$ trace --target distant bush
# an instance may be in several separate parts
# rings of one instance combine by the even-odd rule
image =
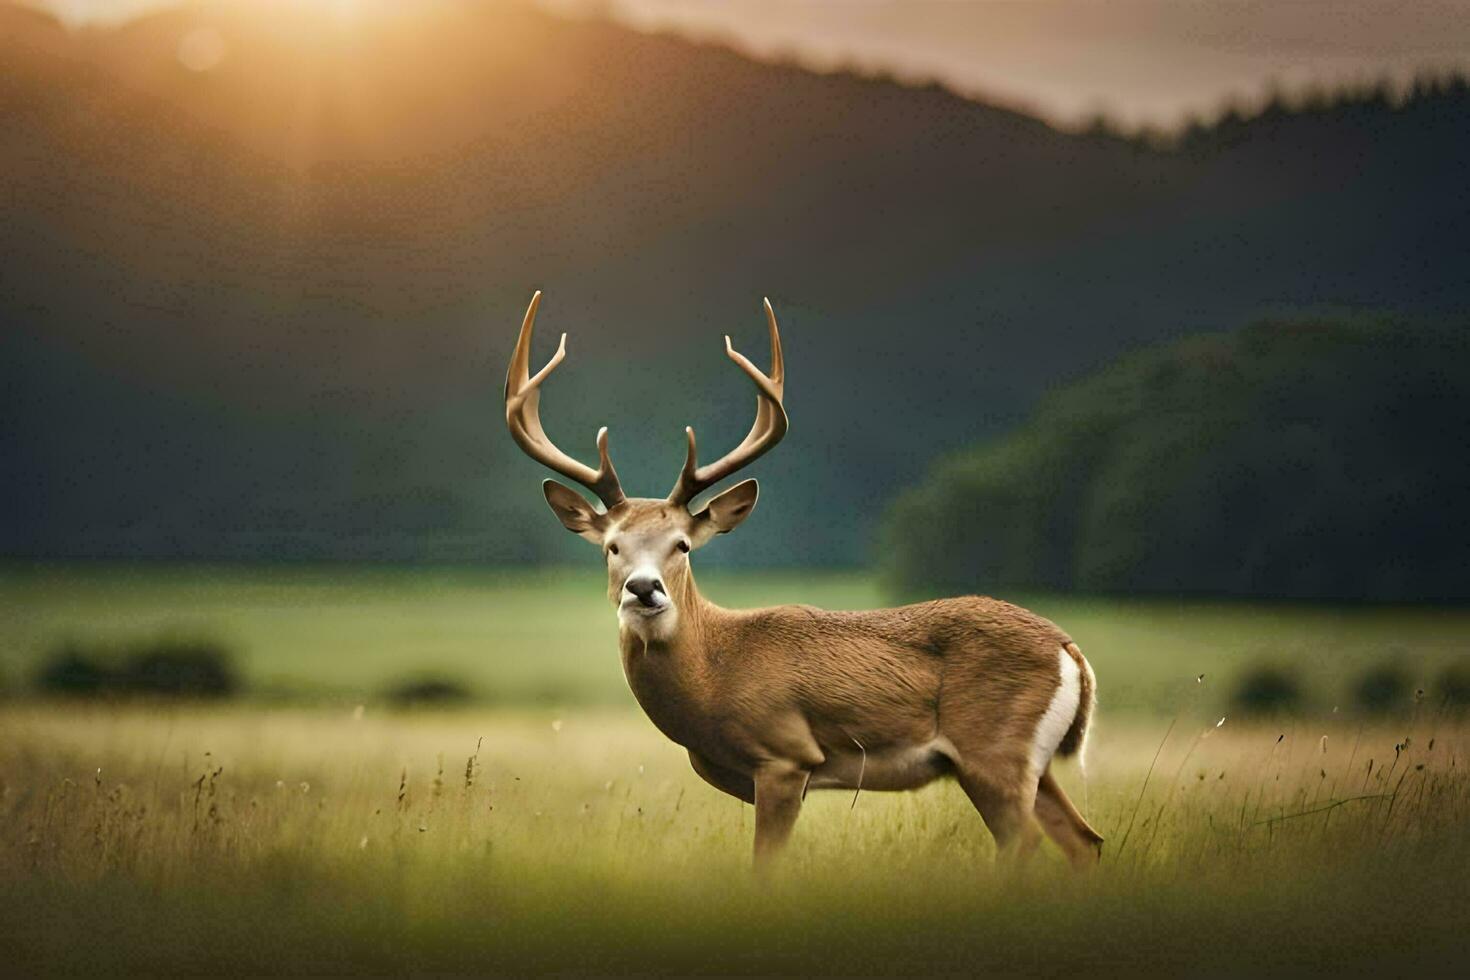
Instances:
[[[1394,664],[1384,664],[1366,671],[1359,679],[1354,690],[1355,701],[1359,708],[1369,712],[1380,713],[1407,705],[1409,701],[1410,679],[1402,668]]]
[[[1265,714],[1297,711],[1303,700],[1301,687],[1295,676],[1287,670],[1275,666],[1265,665],[1251,669],[1240,677],[1233,699],[1234,709],[1243,714]]]
[[[206,642],[167,642],[135,652],[123,670],[122,687],[133,692],[154,695],[195,697],[228,697],[237,693],[240,685],[232,666],[231,657],[224,649]]]
[[[43,693],[71,697],[119,696],[132,695],[163,697],[220,698],[235,695],[242,688],[229,651],[214,642],[165,638],[133,645],[120,652],[109,648],[65,644],[43,661],[36,674],[35,687]]]
[[[461,704],[473,700],[473,693],[466,685],[454,679],[440,676],[428,676],[404,680],[394,684],[385,691],[385,697],[391,704],[400,707]]]
[[[1449,707],[1457,708],[1470,706],[1470,665],[1461,663],[1450,665],[1441,673],[1436,686],[1436,693],[1441,703]]]
[[[86,651],[72,646],[65,646],[52,654],[42,663],[36,674],[35,685],[43,693],[70,696],[96,695],[113,688],[115,681],[114,674],[93,655]]]

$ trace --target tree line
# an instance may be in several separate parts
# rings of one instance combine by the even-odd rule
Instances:
[[[1462,600],[1470,597],[1470,446],[1470,360],[1464,323],[1432,325],[1395,320],[1301,318],[1259,323],[1237,332],[1200,335],[1143,350],[1048,395],[1030,420],[1011,434],[947,457],[891,506],[883,528],[881,553],[887,582],[901,592],[1011,588],[1364,600]]]

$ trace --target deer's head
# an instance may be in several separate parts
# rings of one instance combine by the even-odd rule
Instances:
[[[668,498],[626,498],[609,456],[606,427],[596,437],[600,465],[595,470],[561,452],[546,435],[539,419],[540,386],[565,356],[565,333],[551,361],[532,377],[529,370],[530,347],[541,294],[538,290],[528,308],[508,372],[505,394],[507,423],[514,440],[532,458],[592,491],[605,507],[599,511],[579,493],[549,478],[542,486],[548,502],[563,526],[601,548],[608,571],[608,595],[617,608],[620,623],[649,641],[671,637],[678,623],[680,598],[689,579],[689,554],[717,535],[731,531],[748,516],[756,504],[758,488],[755,480],[746,480],[715,496],[696,512],[689,507],[695,497],[767,452],[784,436],[789,423],[783,406],[784,367],[777,323],[768,299],[765,303],[773,360],[768,376],[725,341],[727,355],[753,380],[758,393],[755,423],[738,447],[711,464],[698,466],[694,430],[686,427],[687,457],[676,483]]]

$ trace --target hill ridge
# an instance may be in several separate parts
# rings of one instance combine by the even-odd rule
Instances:
[[[629,487],[653,493],[672,479],[685,423],[714,445],[738,440],[748,424],[748,393],[718,350],[724,332],[754,356],[762,344],[759,297],[770,294],[787,335],[793,435],[753,471],[767,480],[760,520],[720,548],[731,561],[863,562],[882,504],[937,455],[1013,426],[1047,389],[1130,348],[1200,329],[1234,327],[1262,311],[1338,304],[1440,316],[1470,307],[1465,279],[1470,103],[1462,83],[1421,90],[1401,106],[1376,103],[1241,123],[1217,138],[1165,153],[1136,140],[1073,133],[944,92],[772,66],[606,25],[569,23],[518,7],[496,7],[302,61],[269,32],[234,35],[217,71],[190,73],[175,57],[187,10],[116,35],[88,34],[88,58],[62,57],[5,31],[3,188],[14,205],[0,234],[4,362],[7,517],[0,518],[0,553],[497,560],[578,556],[541,514],[537,470],[500,431],[499,375],[530,290],[544,287],[543,331],[571,333],[569,360],[549,387],[544,415],[560,444],[583,455],[604,423]],[[433,72],[405,70],[431,51]]]

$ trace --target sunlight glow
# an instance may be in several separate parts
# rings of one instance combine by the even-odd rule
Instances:
[[[363,8],[371,5],[371,0],[295,0],[299,5],[306,7],[327,8],[340,17],[350,16],[358,12]]]
[[[800,0],[519,0],[562,16],[606,19],[644,32],[664,32],[728,46],[757,59],[792,60],[816,71],[857,70],[918,82],[935,79],[958,93],[1020,108],[1065,125],[1087,125],[1104,110],[1120,123],[1171,126],[1193,115],[1213,116],[1226,100],[1248,108],[1277,95],[1386,79],[1405,86],[1420,74],[1470,70],[1470,0],[1433,0],[1407,5],[1400,0],[1301,0],[1285,3],[1139,0]],[[207,15],[235,19],[242,12],[286,32],[314,38],[392,19],[432,16],[438,8],[489,6],[487,0],[18,0],[53,14],[70,28],[112,27],[170,7],[196,6]]]
[[[205,72],[217,67],[227,54],[227,46],[219,31],[212,27],[202,27],[187,32],[180,40],[177,51],[178,60],[188,69],[197,72]]]

